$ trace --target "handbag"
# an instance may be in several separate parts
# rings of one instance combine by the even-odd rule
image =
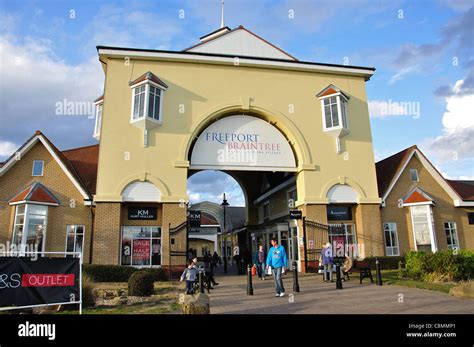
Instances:
[[[269,265],[267,273],[268,275],[272,275],[272,269]]]
[[[255,276],[257,271],[257,269],[255,265],[254,264],[251,270],[252,277],[253,276]]]

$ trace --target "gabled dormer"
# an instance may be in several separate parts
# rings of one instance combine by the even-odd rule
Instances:
[[[350,98],[350,96],[334,85],[330,84],[316,95],[321,103],[323,127],[323,131],[335,137],[336,139],[337,154],[341,152],[340,138],[348,134],[349,130],[347,116],[347,112],[346,105]]]
[[[147,131],[162,124],[163,115],[162,114],[164,93],[167,89],[168,85],[150,71],[149,71],[129,83],[132,92],[131,113],[130,123],[135,126],[144,131],[144,146],[147,147]]]

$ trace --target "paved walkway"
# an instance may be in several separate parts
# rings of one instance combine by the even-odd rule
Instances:
[[[420,289],[391,285],[378,286],[365,279],[363,284],[359,284],[359,280],[355,277],[349,281],[343,283],[344,290],[335,290],[335,283],[323,283],[321,275],[311,274],[300,276],[300,293],[292,293],[292,275],[287,273],[284,277],[284,284],[287,296],[280,298],[275,297],[274,284],[272,277],[267,277],[267,281],[261,281],[254,277],[254,296],[246,296],[246,276],[229,275],[225,276],[216,274],[216,279],[220,284],[210,294],[211,313],[216,314],[378,314],[444,314],[448,313],[457,314],[474,314],[474,300],[456,298],[443,293]]]

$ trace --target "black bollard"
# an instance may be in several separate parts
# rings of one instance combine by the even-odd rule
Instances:
[[[225,255],[223,259],[224,267],[224,273],[227,274],[227,256]]]
[[[377,256],[376,261],[376,284],[380,286],[382,286],[382,277],[381,273],[379,260]]]
[[[253,295],[252,278],[252,273],[250,263],[247,267],[247,295]]]
[[[203,272],[201,271],[199,271],[199,283],[200,293],[204,293],[204,289],[203,276]]]
[[[293,265],[293,292],[300,292],[300,289],[298,281],[298,277],[297,264],[295,260],[292,265]]]
[[[343,289],[342,282],[342,280],[340,270],[340,264],[338,261],[336,264],[336,289]]]

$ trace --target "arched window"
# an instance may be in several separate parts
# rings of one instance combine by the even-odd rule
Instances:
[[[135,182],[130,184],[124,189],[122,193],[122,197],[123,201],[150,202],[161,202],[161,192],[153,183],[149,182]]]

